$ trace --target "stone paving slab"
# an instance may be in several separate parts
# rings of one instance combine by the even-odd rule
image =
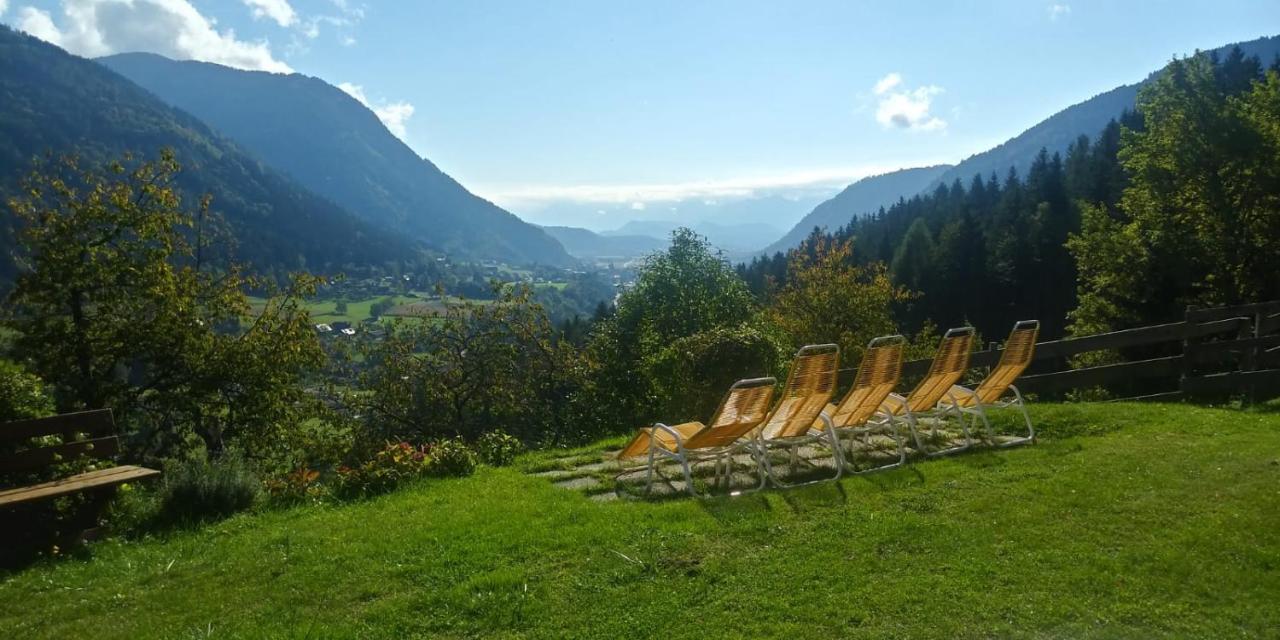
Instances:
[[[547,479],[560,488],[580,491],[601,488],[614,481],[600,479],[602,475],[613,475],[622,469],[615,457],[619,450],[608,450],[596,455],[580,455],[554,459],[552,463],[571,467],[531,473],[534,477]],[[874,434],[868,438],[840,439],[849,459],[858,468],[863,469],[897,461],[898,455],[897,442],[888,434]],[[693,467],[694,476],[698,479],[700,489],[722,493],[755,488],[759,481],[755,470],[756,462],[750,454],[741,453],[732,457],[733,474],[728,488],[711,486],[715,465],[711,460],[696,463]],[[831,473],[833,463],[829,447],[810,444],[799,447],[796,468],[800,475]],[[638,497],[643,493],[645,471],[642,467],[617,478],[615,491],[594,492],[589,498],[598,501],[613,501],[621,494]],[[652,496],[659,497],[676,493],[687,493],[679,464],[668,460],[659,465],[658,472],[666,480],[655,483]],[[790,451],[784,448],[772,448],[769,454],[775,470],[785,477],[792,473]],[[957,429],[938,429],[935,447],[943,448],[963,442],[963,434]],[[909,433],[903,433],[904,443],[908,448],[908,459],[919,459]],[[921,431],[921,437],[931,442],[935,439],[926,426]],[[1016,436],[997,436],[996,443],[1011,441]],[[975,445],[982,441],[974,434]]]

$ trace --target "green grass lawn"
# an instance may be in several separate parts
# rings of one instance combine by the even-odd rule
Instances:
[[[512,469],[485,469],[468,479],[431,481],[370,501],[239,516],[199,530],[141,542],[100,542],[84,557],[50,561],[2,579],[0,592],[0,636],[8,638],[363,637],[792,637],[1248,637],[1280,634],[1280,414],[1167,405],[1094,404],[1035,407],[1045,437],[1036,447],[966,454],[834,484],[707,501],[598,502]],[[523,468],[546,466],[551,456],[535,453],[521,460]]]
[[[358,324],[372,317],[371,310],[372,305],[385,298],[392,298],[396,306],[386,312],[383,317],[419,317],[432,313],[443,313],[449,305],[461,304],[462,299],[450,295],[440,300],[425,300],[420,297],[399,296],[379,296],[358,300],[348,300],[345,313],[338,313],[336,308],[338,303],[336,299],[308,300],[306,306],[314,323],[346,322]],[[249,296],[251,313],[260,314],[266,302],[265,298]],[[486,304],[491,301],[478,300],[473,303]]]

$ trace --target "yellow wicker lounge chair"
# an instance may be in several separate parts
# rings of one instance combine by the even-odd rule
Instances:
[[[951,390],[968,368],[974,332],[973,327],[961,327],[948,330],[941,341],[927,375],[906,398],[897,394],[889,394],[880,410],[891,415],[905,417],[917,450],[928,456],[939,456],[967,449],[972,446],[972,438],[966,426],[960,421],[965,443],[940,450],[929,450],[920,435],[921,423],[927,419],[931,424],[930,437],[938,438],[938,423],[951,416],[954,412],[937,410],[938,404]]]
[[[687,490],[694,496],[700,496],[694,486],[691,465],[710,460],[716,462],[714,484],[720,484],[722,461],[726,486],[732,476],[732,457],[741,452],[748,452],[754,457],[756,453],[750,439],[745,437],[758,428],[765,418],[774,392],[775,377],[739,380],[732,386],[709,423],[691,422],[670,426],[660,423],[642,429],[618,455],[619,461],[647,456],[646,494],[651,491],[655,480],[656,466],[669,459],[680,462]],[[758,469],[760,483],[754,490],[763,488],[765,481],[764,470]],[[642,467],[623,470],[618,477],[631,473]]]
[[[1039,320],[1024,320],[1015,324],[1004,346],[999,363],[976,388],[972,389],[957,385],[938,403],[941,410],[954,412],[961,421],[964,415],[971,415],[972,425],[976,426],[976,420],[981,419],[989,439],[994,446],[1005,447],[1034,442],[1035,432],[1020,392],[1012,383],[1022,374],[1032,361],[1039,328]],[[999,442],[987,418],[987,410],[1017,407],[1021,412],[1027,428],[1027,435]],[[1006,396],[1011,390],[1012,396]]]
[[[778,403],[758,430],[756,441],[760,463],[769,479],[775,486],[786,488],[839,478],[842,470],[838,442],[828,417],[822,413],[835,391],[838,368],[838,346],[834,344],[804,346],[797,352]],[[789,450],[792,472],[802,462],[798,451],[801,446],[823,441],[832,448],[832,460],[835,471],[833,476],[810,482],[788,483],[778,477],[768,455],[770,448],[784,448]],[[811,429],[816,419],[823,421],[827,428],[820,430]]]
[[[869,344],[859,366],[852,386],[838,405],[829,403],[824,412],[834,427],[838,440],[841,435],[848,435],[848,455],[841,455],[841,461],[848,473],[863,473],[897,467],[906,462],[906,449],[894,415],[881,410],[883,403],[900,380],[904,352],[905,338],[899,335],[874,338]],[[864,447],[871,449],[871,437],[877,434],[886,434],[892,437],[897,447],[897,460],[864,469],[858,469],[852,460],[856,440],[861,437]],[[825,429],[825,423],[820,419],[813,423],[813,429]]]

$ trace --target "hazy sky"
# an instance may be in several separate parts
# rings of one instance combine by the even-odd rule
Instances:
[[[547,198],[632,201],[745,192],[755,188],[845,184],[862,175],[905,166],[957,161],[1015,135],[1053,112],[1124,83],[1140,80],[1174,55],[1280,32],[1280,3],[1275,0],[934,2],[563,1],[191,0],[0,0],[0,19],[87,57],[136,49],[236,66],[311,74],[360,95],[404,141],[479,194],[520,209]]]

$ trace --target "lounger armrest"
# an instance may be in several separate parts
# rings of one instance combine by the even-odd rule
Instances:
[[[976,391],[967,387],[958,384],[952,386],[948,391],[938,402],[939,407],[950,405],[956,407],[961,398],[976,396]]]
[[[818,419],[822,421],[824,425],[824,429],[829,430],[834,430],[834,425],[832,419],[828,414],[825,407],[819,414]]]
[[[677,451],[683,451],[683,438],[679,432],[673,428],[662,423],[655,423],[653,427],[654,431],[661,430],[671,435],[675,442]],[[651,448],[653,445],[653,439],[651,434]]]
[[[881,404],[878,410],[890,414],[896,414],[895,408],[900,406],[905,407],[907,403],[907,398],[897,393],[889,393],[885,400]]]

